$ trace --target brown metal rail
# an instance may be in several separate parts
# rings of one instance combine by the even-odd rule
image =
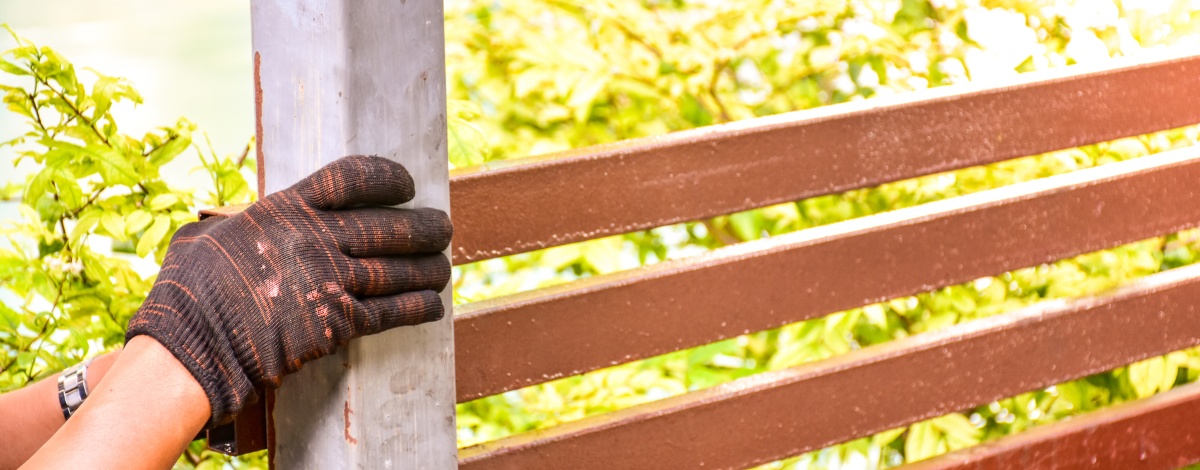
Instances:
[[[1174,390],[1138,401],[1122,404],[1072,419],[1040,427],[971,448],[902,467],[901,470],[988,470],[1033,469],[1080,470],[1102,468],[1129,470],[1174,469],[1200,461],[1200,384],[1189,384]]]
[[[460,467],[464,470],[558,468],[586,469],[693,468],[741,468],[778,459],[1102,371],[1142,359],[1200,344],[1200,321],[1195,321],[1200,298],[1200,265],[1196,265],[1150,276],[1103,297],[1048,302],[1034,307],[856,351],[821,362],[763,374],[676,397],[460,450]]]
[[[726,248],[707,255],[465,306],[455,321],[459,402],[901,296],[1100,249],[1200,224],[1200,156],[1190,150],[1089,170]],[[997,87],[951,87],[887,99],[829,107],[460,171],[451,178],[457,264],[721,214],[1200,122],[1200,56],[1177,56],[1094,69],[1068,68]],[[1054,304],[905,340],[804,367],[757,376],[707,390],[465,450],[461,452],[463,468],[636,468],[669,466],[729,468],[772,460],[1188,346],[1200,340],[1200,322],[1185,321],[1200,298],[1194,268],[1159,276],[1105,299]],[[263,434],[260,419],[238,429],[231,441],[255,442],[243,433]]]
[[[501,162],[454,172],[451,182],[455,233],[454,262],[458,264],[692,220],[924,175],[1167,129],[1200,122],[1200,56],[1179,56],[1163,60],[1116,61],[1102,68],[1070,68],[1026,75],[1002,86],[958,86],[786,114],[533,158]]]
[[[1168,233],[1200,224],[1200,148],[1189,148],[864,218],[726,248],[703,256],[575,282],[564,286],[465,305],[455,319],[458,400],[464,401],[558,378],[770,328],[843,310]]]

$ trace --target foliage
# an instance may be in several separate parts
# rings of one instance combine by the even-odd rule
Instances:
[[[977,79],[998,80],[1022,71],[1107,59],[1111,53],[1127,54],[1148,46],[1182,41],[1181,35],[1195,31],[1196,16],[1184,1],[1160,2],[1152,11],[1140,2],[1121,3],[1026,0],[976,2],[905,0],[755,0],[735,2],[668,0],[621,1],[527,0],[504,2],[465,0],[447,5],[447,63],[451,97],[476,103],[483,117],[473,121],[492,146],[492,158],[510,158],[672,131]],[[477,162],[453,159],[458,166]]]
[[[479,104],[469,120],[491,148],[451,162],[458,166],[632,138],[972,80],[1002,80],[1020,72],[1104,60],[1158,45],[1192,41],[1200,19],[1187,2],[1162,2],[1151,7],[1135,2],[964,1],[752,1],[748,2],[524,0],[516,3],[475,0],[459,2],[446,12],[450,98]],[[1042,300],[1091,294],[1145,275],[1193,262],[1200,246],[1193,230],[812,320],[477,400],[459,405],[459,445],[468,445],[655,400],[762,372],[827,358],[847,351],[1019,308]],[[456,267],[456,301],[474,301],[692,255],[723,246],[1196,144],[1197,129],[1188,128],[1045,154],[683,224]],[[774,468],[880,468],[928,457],[1117,402],[1146,396],[1196,378],[1198,352],[1185,351],[815,452],[770,465]]]
[[[13,35],[17,46],[0,55],[0,68],[19,85],[0,85],[6,108],[27,118],[27,131],[2,144],[15,152],[14,165],[29,161],[36,170],[26,181],[5,181],[4,200],[17,200],[22,220],[7,222],[0,231],[0,325],[0,392],[20,387],[88,357],[124,344],[125,325],[147,295],[172,234],[183,224],[194,221],[196,207],[250,201],[255,195],[242,172],[253,171],[254,161],[241,157],[219,157],[210,150],[206,156],[193,141],[197,126],[184,119],[137,137],[120,132],[112,109],[124,103],[141,104],[141,97],[126,80],[91,71],[90,85],[80,78],[74,66],[54,51]],[[163,178],[163,167],[194,146],[212,180],[214,189],[200,196]],[[201,461],[198,448],[185,457],[184,463]]]

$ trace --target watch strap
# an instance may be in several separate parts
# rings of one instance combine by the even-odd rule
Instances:
[[[73,365],[62,372],[58,379],[57,389],[59,402],[65,419],[69,419],[88,396],[87,379],[87,371],[91,358],[83,362]]]

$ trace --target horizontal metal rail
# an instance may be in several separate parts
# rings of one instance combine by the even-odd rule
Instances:
[[[455,319],[457,394],[459,402],[765,329],[827,314],[1089,252],[1200,225],[1200,148],[1188,148],[766,239],[717,250],[706,255],[578,281],[567,285],[464,305]]]
[[[699,391],[461,450],[460,469],[486,469],[741,468],[764,463],[1110,369],[1142,359],[1200,344],[1200,264],[1150,276],[1104,296],[1056,301],[856,351],[824,361],[758,375]]]
[[[1176,54],[1171,58],[1118,60],[1101,67],[1073,67],[1024,75],[999,85],[961,85],[808,110],[538,157],[494,163],[453,172],[451,182],[454,225],[454,262],[458,264],[692,220],[950,170],[1200,123],[1200,56]]]
[[[967,449],[902,467],[901,470],[988,470],[1033,469],[1078,470],[1101,468],[1125,469],[1129,470],[1174,469],[1200,461],[1200,384],[1190,384],[1152,397],[1118,405],[1064,421],[1036,428]]]

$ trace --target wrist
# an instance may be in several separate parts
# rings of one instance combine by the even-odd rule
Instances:
[[[91,358],[71,366],[59,373],[53,380],[56,390],[57,403],[64,420],[68,419],[74,414],[87,398],[91,391],[95,390],[98,385],[117,355],[116,352]]]
[[[210,421],[205,427],[212,427],[231,420],[253,396],[253,386],[242,370],[230,345],[213,332],[213,326],[206,324],[185,323],[186,318],[213,318],[206,314],[177,316],[169,315],[143,315],[140,311],[130,322],[126,337],[126,350],[131,351],[135,341],[146,341],[155,345],[154,350],[164,353],[173,363],[190,376],[192,382],[199,385],[210,406]],[[157,292],[153,291],[141,310],[161,308],[163,303],[154,297]]]

